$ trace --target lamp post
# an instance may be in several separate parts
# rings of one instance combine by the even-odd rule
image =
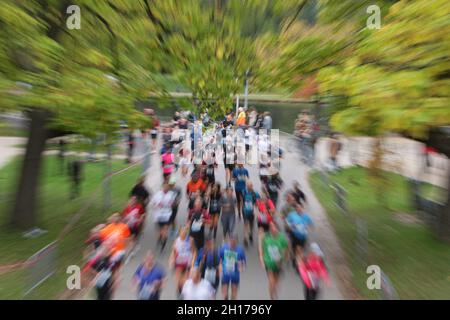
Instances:
[[[250,70],[248,68],[245,74],[246,79],[245,80],[245,95],[244,106],[244,110],[247,111],[248,107],[248,78],[250,74]]]

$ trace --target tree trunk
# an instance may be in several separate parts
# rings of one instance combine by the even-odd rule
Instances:
[[[50,114],[45,111],[36,109],[29,112],[30,119],[29,136],[27,144],[25,156],[23,160],[21,173],[11,218],[11,222],[13,226],[22,229],[33,227],[36,223],[36,198],[42,162],[42,155],[48,135],[48,131],[46,127]]]
[[[447,200],[443,207],[439,217],[439,221],[438,236],[440,240],[450,243],[450,171],[449,169],[448,177],[447,198]]]
[[[424,142],[430,146],[436,149],[443,154],[448,158],[450,158],[450,126],[442,127],[431,130],[428,140]],[[437,234],[438,238],[443,241],[450,242],[450,169],[448,172],[448,178],[447,199],[439,215],[438,221],[438,225]]]
[[[112,166],[111,162],[112,158],[112,146],[108,143],[107,150],[107,157],[105,165],[105,178],[103,186],[103,192],[104,204],[103,208],[104,212],[105,212],[111,208],[111,182]]]

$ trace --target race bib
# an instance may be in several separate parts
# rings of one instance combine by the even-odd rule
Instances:
[[[212,200],[210,206],[210,211],[214,212],[218,211],[218,201],[216,200]]]
[[[244,205],[245,211],[249,214],[251,214],[253,211],[253,202],[251,200],[247,200]]]
[[[304,224],[297,224],[295,227],[295,229],[297,232],[298,233],[306,236],[308,232],[306,226],[305,228]]]
[[[276,246],[269,246],[268,249],[268,253],[270,257],[273,261],[277,262],[281,260],[281,255],[278,247]]]
[[[191,231],[194,232],[199,232],[201,230],[203,223],[203,219],[199,219],[201,220],[197,220],[193,221],[191,228]]]
[[[209,267],[211,268],[206,268],[205,273],[205,279],[210,282],[210,283],[214,285],[216,281],[216,270],[217,269]]]
[[[179,253],[178,254],[176,259],[176,263],[179,264],[188,264],[190,262],[191,256],[190,252],[186,251]]]
[[[265,214],[261,214],[260,217],[260,222],[264,224],[267,224],[268,220],[267,216]]]
[[[151,134],[157,134],[157,130],[156,129],[152,129],[151,132]]]
[[[225,266],[226,273],[234,273],[236,269],[237,255],[237,253],[232,251],[226,250],[224,254]]]

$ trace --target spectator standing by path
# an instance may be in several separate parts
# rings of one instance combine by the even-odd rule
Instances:
[[[74,199],[80,196],[81,191],[80,189],[82,178],[82,162],[78,159],[74,160],[69,163],[69,175],[72,185],[72,187],[70,199]]]
[[[144,262],[138,268],[135,273],[133,280],[133,285],[137,294],[139,300],[159,300],[161,291],[163,287],[166,278],[166,274],[163,268],[156,264],[153,253],[149,251],[146,256]]]
[[[254,107],[252,107],[250,113],[249,112],[248,123],[249,127],[255,128],[257,122],[258,114],[258,113]]]
[[[158,137],[158,133],[160,125],[160,121],[158,117],[155,114],[155,113],[153,109],[145,109],[144,112],[147,116],[149,116],[151,123],[150,127],[150,131],[152,143],[152,153],[156,153],[157,141]]]
[[[239,127],[244,127],[246,124],[246,114],[243,108],[241,106],[238,110],[238,115],[236,121],[236,125]]]
[[[132,129],[130,129],[128,133],[127,147],[127,156],[126,163],[131,163],[132,161],[134,151],[136,143],[134,133]]]
[[[338,154],[341,149],[341,142],[337,139],[337,135],[333,134],[330,138],[329,143],[329,156],[331,168],[332,171],[336,171],[339,167],[338,168],[337,158]]]
[[[272,118],[269,111],[264,113],[263,123],[262,125],[264,129],[265,129],[267,134],[270,135],[270,131],[272,128]]]

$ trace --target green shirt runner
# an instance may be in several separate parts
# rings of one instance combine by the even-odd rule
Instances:
[[[279,271],[280,266],[280,262],[282,261],[285,251],[288,247],[288,242],[284,234],[280,233],[275,237],[270,234],[265,235],[262,242],[263,258],[265,266],[268,271]]]

